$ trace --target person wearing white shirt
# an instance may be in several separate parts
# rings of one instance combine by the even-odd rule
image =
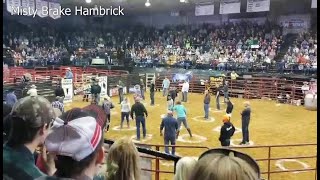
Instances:
[[[38,95],[37,92],[36,86],[35,85],[31,85],[30,89],[27,91],[27,95],[32,96],[30,97],[34,97]]]
[[[182,86],[182,102],[187,102],[187,97],[189,89],[189,83],[185,80]]]
[[[129,119],[130,110],[131,108],[130,103],[126,97],[125,97],[123,101],[121,103],[121,123],[120,128],[121,130],[123,126],[123,122],[125,118],[127,122],[127,127],[130,128]]]

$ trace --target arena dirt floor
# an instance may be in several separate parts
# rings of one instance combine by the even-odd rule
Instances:
[[[274,101],[268,100],[250,100],[252,111],[251,120],[249,128],[250,136],[250,140],[255,145],[278,145],[308,143],[317,143],[317,118],[316,111],[308,111],[302,106],[295,106],[282,104],[278,104]],[[183,138],[177,141],[177,145],[184,145],[214,147],[221,146],[218,140],[219,134],[219,128],[222,124],[221,119],[225,111],[225,105],[221,103],[222,112],[215,111],[215,97],[211,98],[210,122],[205,122],[203,118],[204,114],[203,107],[203,94],[195,94],[189,93],[188,102],[184,104],[187,109],[187,117],[188,123],[194,136],[191,140],[185,128],[182,129],[180,135]],[[140,143],[151,144],[163,144],[163,137],[160,136],[159,131],[161,120],[161,115],[166,114],[166,100],[161,93],[156,93],[155,98],[155,106],[149,106],[150,99],[148,93],[146,93],[146,100],[144,103],[148,111],[149,115],[146,121],[148,138]],[[122,131],[118,130],[120,125],[120,109],[118,97],[113,97],[112,100],[116,107],[111,111],[111,130],[104,135],[109,139],[116,139],[125,136],[134,137],[136,133],[134,129],[130,130],[126,129],[126,122]],[[316,146],[297,147],[272,148],[271,158],[281,158],[299,156],[309,156],[316,155]],[[287,169],[301,169],[305,166],[311,168],[317,167],[315,158],[313,159],[299,159],[300,162],[293,162],[296,160],[289,160],[283,163],[275,161],[271,161],[271,171],[280,170],[279,166],[283,166]],[[315,179],[315,171],[310,171],[306,172],[293,172],[272,174],[270,179],[275,180],[310,180]],[[232,98],[231,100],[234,104],[234,108],[231,120],[234,125],[241,130],[241,118],[240,113],[243,109],[243,103],[245,99]],[[268,158],[268,148],[255,148],[251,149],[238,149],[249,154],[255,158]],[[206,149],[176,148],[177,155],[197,157]],[[82,107],[88,105],[88,102],[83,102],[79,96],[74,98],[73,102],[65,105],[67,110],[73,107]],[[166,161],[160,161],[160,170],[173,171],[173,163]],[[236,132],[233,138],[235,146],[240,143],[242,136],[242,132]],[[160,180],[172,180],[174,174],[161,174]],[[259,164],[262,172],[267,171],[267,161],[259,162]],[[128,94],[131,104],[133,103],[133,96]],[[130,121],[131,127],[135,127],[135,121]],[[193,143],[181,141],[198,141]],[[262,175],[263,178],[267,179],[267,175]],[[153,161],[153,170],[156,164]],[[164,149],[159,150],[164,151]]]

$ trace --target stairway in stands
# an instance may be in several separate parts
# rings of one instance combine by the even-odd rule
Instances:
[[[296,40],[298,35],[296,34],[287,34],[284,39],[284,43],[283,43],[280,51],[275,57],[276,62],[277,62],[283,59],[284,55],[287,53],[289,46],[292,46],[293,42]],[[269,72],[272,73],[277,73],[277,70],[275,64],[274,65],[270,67]]]

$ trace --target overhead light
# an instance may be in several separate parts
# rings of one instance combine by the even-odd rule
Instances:
[[[91,0],[85,0],[86,2],[87,3],[91,3],[93,1]]]
[[[152,4],[148,1],[150,0],[147,0],[145,4],[146,7],[148,7]]]
[[[181,3],[185,3],[187,1],[185,0],[180,0]]]

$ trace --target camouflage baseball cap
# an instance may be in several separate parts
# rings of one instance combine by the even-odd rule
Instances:
[[[18,101],[14,106],[12,111],[12,115],[15,116],[22,118],[24,121],[28,122],[29,125],[34,128],[39,127],[47,123],[50,123],[54,118],[55,120],[56,116],[50,102],[45,98],[41,96],[37,96],[33,97],[29,96],[24,98],[18,100]]]

